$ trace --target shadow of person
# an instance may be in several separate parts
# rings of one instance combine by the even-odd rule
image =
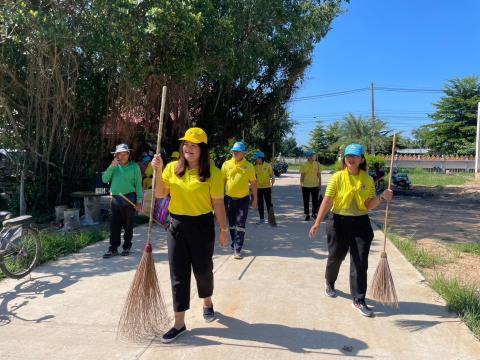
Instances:
[[[224,326],[224,328],[196,328],[192,330],[176,344],[186,346],[228,345],[235,346],[284,350],[296,353],[324,353],[332,354],[336,351],[349,356],[357,356],[361,350],[367,349],[368,345],[363,341],[332,332],[312,329],[290,327],[285,325],[260,323],[250,323],[221,314],[223,313],[216,312],[218,323]],[[229,343],[227,339],[241,341],[245,343]],[[218,340],[209,339],[205,337],[216,337]],[[331,352],[321,350],[333,350]]]

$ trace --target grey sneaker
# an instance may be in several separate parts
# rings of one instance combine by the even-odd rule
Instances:
[[[329,297],[333,298],[337,297],[337,293],[334,287],[334,283],[325,282],[325,295]]]
[[[235,251],[234,254],[234,259],[235,259],[239,260],[243,258],[241,254],[241,252],[237,251]]]
[[[118,251],[115,249],[109,249],[103,256],[104,259],[110,258],[118,255]]]
[[[214,319],[215,321],[215,315],[213,307],[213,304],[212,306],[207,308],[205,306],[203,309],[203,316],[204,320],[208,323],[213,321]]]
[[[354,300],[352,304],[352,307],[357,310],[360,314],[366,317],[373,317],[374,313],[370,308],[366,305],[365,300],[360,300],[358,301]]]
[[[260,219],[255,223],[258,225],[265,224],[265,220],[264,219]]]

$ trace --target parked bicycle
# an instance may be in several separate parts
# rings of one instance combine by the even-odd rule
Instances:
[[[38,231],[34,229],[30,226],[32,216],[27,215],[11,218],[11,213],[0,211],[0,221],[3,220],[3,227],[0,231],[0,270],[8,277],[16,279],[20,279],[30,273],[37,264],[40,258],[41,250],[41,244]]]

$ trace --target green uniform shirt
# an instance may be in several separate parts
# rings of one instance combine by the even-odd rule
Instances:
[[[130,162],[124,166],[118,165],[114,167],[110,165],[102,175],[102,181],[105,183],[110,183],[110,191],[112,195],[118,195],[123,194],[123,195],[134,192],[136,193],[136,200],[137,204],[141,204],[142,200],[142,178],[140,168],[138,164],[134,162]]]

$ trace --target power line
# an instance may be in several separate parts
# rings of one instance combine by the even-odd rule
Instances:
[[[367,87],[365,88],[361,88],[348,90],[337,92],[327,93],[314,95],[295,98],[291,99],[290,101],[292,102],[308,100],[331,97],[347,95],[349,94],[367,91],[371,89]]]
[[[385,91],[400,92],[413,92],[432,93],[443,93],[443,90],[435,89],[425,89],[405,88],[400,88],[382,87],[375,87],[375,90]]]
[[[291,99],[290,102],[294,102],[301,101],[317,99],[347,95],[372,90],[368,87],[347,90],[335,92],[319,94],[294,98]],[[375,90],[391,92],[412,93],[443,93],[444,91],[440,89],[411,88],[389,87],[380,87],[376,86]]]

